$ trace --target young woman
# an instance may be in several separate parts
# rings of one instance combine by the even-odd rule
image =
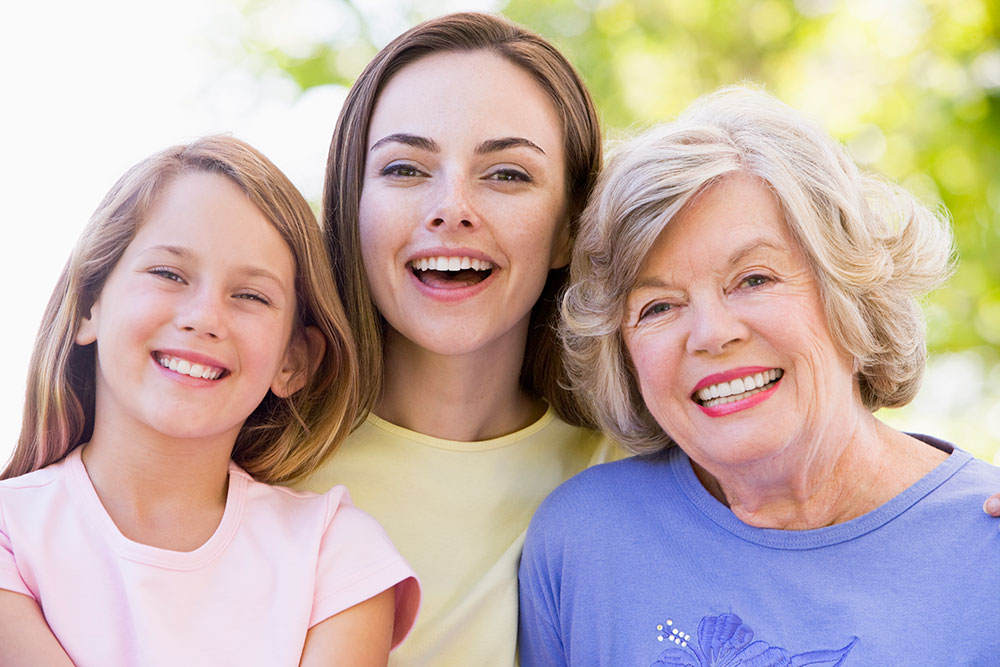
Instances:
[[[322,491],[337,483],[346,483],[357,503],[379,520],[419,575],[425,592],[419,622],[391,664],[511,665],[514,661],[517,611],[517,565],[526,527],[537,505],[561,481],[607,455],[611,448],[585,422],[570,395],[560,386],[561,359],[553,333],[554,295],[563,284],[575,225],[601,163],[601,141],[596,113],[582,81],[562,55],[542,39],[496,15],[454,14],[419,25],[387,45],[364,70],[348,96],[335,129],[329,158],[324,203],[325,230],[339,290],[360,349],[363,407],[373,410],[331,460],[300,485]]]

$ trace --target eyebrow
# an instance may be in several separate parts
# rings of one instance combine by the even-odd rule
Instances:
[[[765,237],[760,237],[751,241],[736,249],[730,256],[727,263],[730,267],[740,262],[747,256],[760,249],[765,248],[779,251],[783,248]],[[637,281],[627,293],[631,293],[647,287],[667,287],[668,285],[656,276],[651,276]]]
[[[509,148],[524,147],[534,150],[545,156],[545,151],[540,148],[537,144],[523,137],[506,137],[502,138],[487,140],[479,144],[475,149],[475,153],[480,155],[504,150]]]
[[[373,151],[382,146],[389,143],[399,143],[427,151],[432,152],[440,152],[440,147],[436,142],[428,138],[405,133],[393,133],[382,138],[375,142],[369,150],[369,152]]]
[[[532,141],[522,137],[502,137],[504,138],[489,139],[482,142],[476,147],[474,152],[478,155],[482,155],[500,151],[511,148],[524,147],[534,150],[545,155],[545,151]],[[393,133],[382,138],[375,142],[369,150],[371,152],[389,143],[399,143],[430,152],[440,152],[440,146],[433,140],[429,138],[406,133]]]

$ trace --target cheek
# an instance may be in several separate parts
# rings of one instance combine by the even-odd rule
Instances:
[[[671,357],[668,343],[663,337],[653,336],[634,337],[627,346],[636,370],[640,391],[647,405],[657,419],[661,419],[661,407],[667,406],[674,397],[678,382],[676,359]]]

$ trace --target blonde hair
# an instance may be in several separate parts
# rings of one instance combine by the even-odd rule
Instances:
[[[566,166],[566,188],[571,239],[575,232],[578,217],[593,187],[602,159],[601,135],[596,110],[583,81],[566,58],[544,39],[501,16],[473,12],[449,14],[423,23],[395,38],[371,60],[350,90],[335,127],[328,158],[324,192],[323,223],[337,285],[358,344],[360,362],[364,369],[361,419],[381,393],[383,366],[383,321],[373,301],[360,257],[359,208],[367,150],[368,129],[379,95],[392,77],[407,65],[432,54],[481,50],[496,54],[530,74],[551,99],[563,125]],[[566,283],[568,269],[552,269],[542,294],[533,309],[526,352],[521,374],[521,385],[531,394],[544,397],[567,422],[586,424],[574,398],[565,388],[561,350],[556,333],[558,319],[557,296]]]
[[[634,453],[649,453],[674,444],[646,408],[620,332],[625,299],[644,260],[662,230],[698,193],[729,175],[743,173],[755,176],[772,192],[796,241],[800,244],[818,280],[826,319],[835,344],[856,360],[856,378],[867,410],[905,405],[918,391],[926,357],[924,322],[916,297],[939,286],[952,270],[953,243],[947,217],[930,211],[904,190],[877,177],[861,173],[844,148],[804,116],[762,91],[738,87],[724,89],[696,101],[677,121],[648,131],[622,146],[610,160],[583,215],[571,265],[571,284],[564,299],[562,334],[571,384],[600,426]]]
[[[285,399],[270,392],[245,422],[236,440],[231,458],[262,482],[281,482],[308,473],[329,456],[353,425],[357,408],[357,364],[349,327],[332,281],[320,231],[310,207],[286,176],[261,153],[240,140],[225,136],[208,136],[187,145],[171,147],[142,161],[126,172],[104,197],[78,241],[60,277],[46,308],[30,362],[22,426],[16,450],[1,478],[15,477],[58,461],[91,437],[94,423],[95,377],[95,345],[80,346],[74,342],[81,318],[86,317],[110,274],[163,190],[181,174],[200,171],[224,175],[237,185],[283,236],[295,260],[297,305],[293,336],[303,336],[306,325],[319,329],[325,340],[325,352],[302,389]]]

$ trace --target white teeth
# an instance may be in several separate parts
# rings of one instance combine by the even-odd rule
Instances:
[[[770,369],[770,370],[727,382],[723,382],[700,389],[697,393],[697,398],[707,406],[719,405],[746,398],[762,391],[765,386],[781,377],[784,372],[780,369]]]
[[[157,355],[156,360],[162,366],[178,373],[188,375],[195,378],[214,380],[220,377],[224,371],[224,369],[190,362],[181,358],[165,355]]]
[[[494,265],[490,262],[486,260],[482,260],[466,256],[456,257],[439,256],[437,257],[429,257],[412,260],[410,263],[413,268],[422,271],[432,270],[439,271],[458,271],[468,269],[472,269],[478,271],[483,271],[492,269]]]

